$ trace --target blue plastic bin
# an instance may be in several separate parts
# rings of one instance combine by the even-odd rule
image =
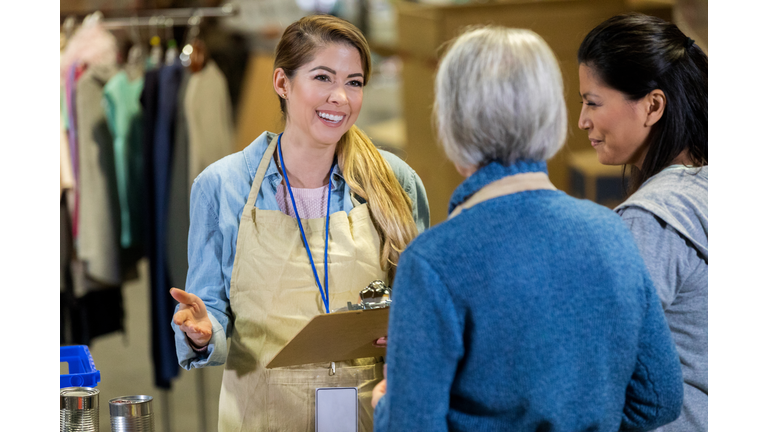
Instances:
[[[60,347],[60,362],[67,362],[69,366],[69,373],[60,375],[60,388],[71,387],[96,387],[100,379],[100,371],[96,369],[91,354],[86,345],[75,345],[71,346],[64,346]]]

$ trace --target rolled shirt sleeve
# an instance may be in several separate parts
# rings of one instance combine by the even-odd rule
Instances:
[[[205,192],[203,183],[196,180],[193,184],[190,201],[190,227],[188,245],[188,255],[189,267],[187,279],[186,291],[196,295],[204,302],[213,328],[213,335],[205,353],[195,352],[188,343],[185,333],[173,322],[171,324],[175,334],[175,345],[180,366],[187,369],[225,364],[227,352],[226,338],[230,331],[230,320],[229,301],[222,269],[222,249],[223,239],[217,215],[210,199]],[[178,312],[180,306],[178,304],[175,311]]]
[[[209,366],[216,366],[225,364],[227,353],[227,337],[224,329],[215,316],[208,312],[208,316],[212,323],[213,334],[205,352],[196,352],[190,345],[188,339],[175,323],[171,323],[174,331],[175,343],[178,358],[180,366],[187,370]]]

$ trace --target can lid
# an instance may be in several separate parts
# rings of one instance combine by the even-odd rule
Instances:
[[[60,389],[60,409],[73,410],[82,410],[98,408],[99,406],[99,390],[94,388],[86,387],[67,387]]]
[[[148,415],[152,413],[152,397],[147,395],[131,395],[129,396],[123,396],[111,399],[109,402],[109,408],[110,416],[132,417]]]

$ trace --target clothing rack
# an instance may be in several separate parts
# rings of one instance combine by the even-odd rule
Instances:
[[[140,11],[133,17],[105,18],[101,20],[102,25],[107,29],[116,29],[128,27],[148,26],[153,27],[166,27],[190,24],[190,20],[194,18],[200,19],[211,17],[232,17],[238,15],[240,11],[238,5],[226,4],[219,7],[185,8],[163,9]]]
[[[107,30],[129,29],[133,30],[134,36],[138,38],[136,30],[139,27],[148,27],[158,35],[163,29],[168,33],[173,26],[192,26],[191,34],[196,34],[199,30],[198,26],[204,18],[230,17],[237,16],[240,12],[238,5],[228,4],[222,6],[217,7],[159,9],[138,11],[132,16],[115,17],[105,18],[103,12],[96,12],[86,17],[84,21],[97,21]],[[205,373],[203,369],[196,369],[195,374],[195,379],[198,396],[197,404],[198,430],[202,432],[206,431],[207,417],[207,400],[205,392]],[[169,431],[174,430],[172,423],[172,392],[167,389],[156,388],[154,392],[158,393],[157,401],[163,414],[162,419],[163,430]],[[70,15],[63,21],[62,29],[67,36],[72,34],[78,20],[74,15]]]

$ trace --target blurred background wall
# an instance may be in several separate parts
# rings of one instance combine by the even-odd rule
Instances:
[[[236,0],[228,2],[213,0],[61,0],[62,22],[69,14],[80,17],[99,9],[106,18],[145,15],[156,9],[171,8],[214,7],[229,3],[240,10],[236,16],[208,22],[203,33],[215,58],[220,59],[229,82],[236,126],[236,148],[241,149],[264,130],[279,131],[281,120],[271,86],[272,52],[277,39],[286,25],[303,15],[316,12],[331,13],[346,18],[360,27],[367,36],[374,52],[375,77],[366,89],[365,108],[358,123],[382,146],[395,150],[419,173],[426,185],[434,224],[446,219],[449,195],[461,180],[436,145],[430,123],[433,77],[437,63],[439,46],[454,37],[467,25],[492,24],[530,28],[539,33],[552,47],[560,61],[565,81],[570,130],[567,145],[549,164],[551,179],[559,189],[612,206],[621,198],[616,169],[595,167],[589,171],[589,157],[580,157],[579,151],[590,149],[585,135],[576,128],[579,109],[576,51],[583,36],[595,25],[611,15],[632,10],[659,16],[675,22],[707,51],[707,0],[513,0],[495,1],[443,0],[405,1],[391,0]],[[183,26],[176,26],[174,31],[183,38]],[[118,35],[129,32],[116,30]]]

